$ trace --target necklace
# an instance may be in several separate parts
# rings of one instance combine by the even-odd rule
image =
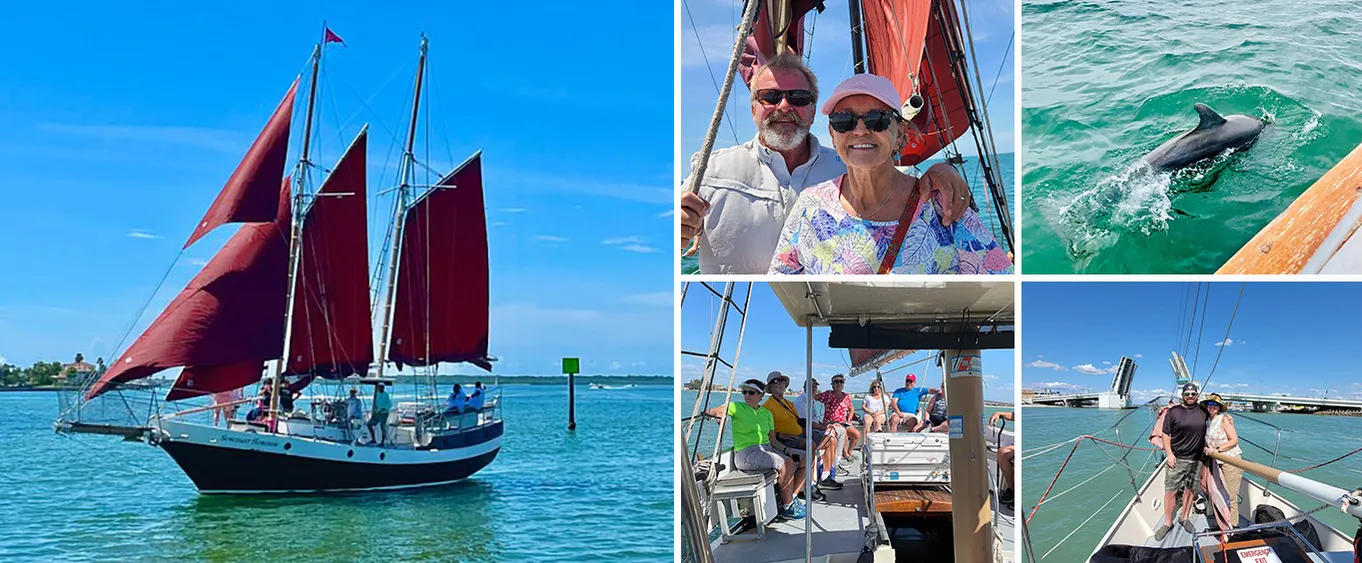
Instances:
[[[892,181],[891,183],[891,189],[888,191],[878,207],[873,212],[866,214],[867,213],[860,214],[860,218],[867,220],[872,220],[868,218],[878,214],[887,204],[892,198],[895,191],[892,187]]]

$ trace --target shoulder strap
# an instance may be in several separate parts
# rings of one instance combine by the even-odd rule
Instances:
[[[798,418],[798,413],[792,409],[790,405],[786,403],[784,399],[780,397],[773,396],[772,399],[780,405],[792,415]]]
[[[918,178],[915,182],[909,195],[909,199],[900,218],[893,237],[879,268],[877,273],[881,275],[890,273],[899,253],[903,241],[912,222],[918,214],[921,202],[921,192],[920,188],[922,179]]]

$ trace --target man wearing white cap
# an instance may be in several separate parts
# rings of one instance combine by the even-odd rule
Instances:
[[[768,272],[782,228],[792,207],[803,189],[842,176],[847,170],[835,151],[822,145],[810,132],[818,95],[817,80],[798,55],[787,53],[775,56],[757,70],[749,83],[751,114],[759,133],[746,144],[713,151],[697,193],[683,193],[680,199],[681,247],[689,256],[699,252],[700,273],[741,274],[760,274]],[[964,215],[971,198],[968,185],[949,165],[942,163],[930,167],[923,176],[944,203],[942,220],[949,223]],[[694,155],[691,164],[692,171],[697,167],[701,154]]]

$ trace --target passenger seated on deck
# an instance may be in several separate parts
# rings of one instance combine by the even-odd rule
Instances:
[[[842,452],[844,459],[851,460],[853,452],[859,443],[861,432],[851,425],[852,405],[852,396],[844,392],[845,378],[841,374],[837,374],[831,379],[833,389],[819,393],[815,397],[824,407],[823,425],[836,426],[846,433],[845,443]]]
[[[247,422],[255,422],[260,420],[265,417],[270,407],[271,399],[271,394],[270,390],[271,384],[271,379],[262,380],[255,406],[248,413],[246,417]]]
[[[766,388],[770,396],[763,404],[766,409],[772,413],[776,426],[777,442],[795,450],[803,451],[806,446],[805,427],[809,428],[815,455],[825,460],[824,469],[834,473],[836,456],[836,435],[827,433],[820,423],[810,423],[808,415],[808,402],[806,397],[795,403],[783,397],[790,380],[778,371],[773,371],[768,376]],[[819,479],[819,489],[839,489],[843,487],[830,475],[826,482]],[[819,491],[815,491],[814,500],[819,500],[825,496]],[[806,463],[815,463],[808,460],[806,455]]]
[[[934,392],[938,390],[915,387],[915,375],[910,373],[905,376],[905,386],[894,391],[890,403],[891,415],[889,421],[889,432],[897,432],[899,424],[904,424],[910,429],[916,427],[918,423],[916,415],[922,396],[930,392]]]
[[[1001,503],[1011,506],[1014,501],[1014,473],[1015,445],[1009,445],[999,449],[997,455],[997,463],[1006,489],[998,492],[998,498]],[[999,420],[1014,421],[1014,412],[999,411],[990,416],[989,426],[996,426]]]
[[[869,391],[862,401],[862,409],[867,433],[881,431],[886,424],[885,405],[881,382],[876,380],[871,383]]]
[[[462,392],[460,384],[455,384],[452,389],[451,393],[447,399],[445,414],[461,414],[467,409],[467,399]]]
[[[759,404],[766,388],[759,380],[751,379],[741,383],[743,402],[733,402],[706,410],[703,415],[715,418],[730,417],[729,425],[733,445],[735,470],[748,471],[776,470],[778,474],[776,491],[780,507],[780,515],[792,519],[804,518],[806,507],[795,498],[795,492],[804,481],[804,466],[795,462],[791,456],[793,450],[783,445],[777,445],[773,413]]]
[[[473,412],[479,411],[484,407],[486,394],[480,381],[475,383],[474,391],[468,396],[468,409]]]
[[[925,410],[928,420],[920,422],[913,430],[915,432],[947,432],[949,428],[949,422],[946,415],[947,409],[947,404],[945,396],[945,390],[943,389],[938,393],[932,393],[928,400],[928,404]]]
[[[351,427],[356,426],[353,421],[363,421],[363,408],[362,401],[358,398],[356,389],[350,389],[349,396],[345,401],[346,407],[347,425]]]

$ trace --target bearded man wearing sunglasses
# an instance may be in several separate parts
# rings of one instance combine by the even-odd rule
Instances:
[[[698,254],[701,274],[764,274],[770,268],[782,228],[801,193],[807,188],[841,177],[848,170],[834,149],[822,146],[810,132],[818,94],[816,78],[797,54],[787,53],[775,56],[758,68],[749,83],[751,115],[759,133],[746,144],[713,151],[697,193],[683,193],[680,199],[681,247],[687,256]],[[972,198],[967,184],[947,163],[931,166],[923,176],[930,179],[927,192],[936,193],[941,208],[940,221],[949,225],[964,215]],[[698,166],[700,155],[692,156],[691,171]]]

